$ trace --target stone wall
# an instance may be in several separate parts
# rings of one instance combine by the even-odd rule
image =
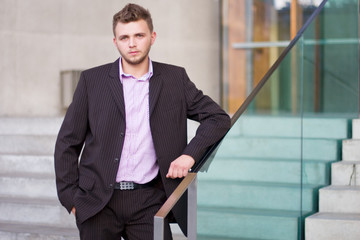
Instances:
[[[125,5],[128,1],[118,0],[0,0],[0,116],[58,116],[62,114],[60,99],[60,72],[66,70],[81,70],[114,61],[119,55],[112,42],[112,16]],[[200,89],[217,101],[220,99],[220,72],[220,22],[220,0],[186,0],[178,1],[156,0],[136,0],[132,2],[142,5],[152,13],[157,39],[150,54],[153,60],[184,66],[190,77]]]

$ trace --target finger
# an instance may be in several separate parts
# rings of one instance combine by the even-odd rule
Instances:
[[[174,169],[172,176],[172,179],[178,178],[179,176],[179,169]]]
[[[173,172],[173,168],[171,164],[170,167],[166,176],[168,178],[172,178]]]
[[[178,169],[177,174],[173,177],[177,178],[181,178],[184,177],[184,170],[182,169]]]

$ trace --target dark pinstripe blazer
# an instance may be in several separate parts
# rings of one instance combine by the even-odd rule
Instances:
[[[71,104],[67,112],[57,138],[55,150],[55,166],[57,190],[59,199],[62,204],[69,212],[75,206],[78,221],[82,222],[99,212],[108,202],[112,195],[125,135],[125,109],[122,85],[119,79],[119,59],[114,62],[87,70],[82,73]],[[184,69],[179,67],[153,62],[153,75],[150,81],[149,100],[150,104],[150,126],[163,184],[168,197],[178,185],[181,179],[169,179],[165,177],[171,162],[182,154],[190,155],[196,160],[200,159],[207,148],[220,139],[230,127],[230,118],[218,105],[196,88],[194,84],[190,81]],[[184,197],[174,209],[173,213],[182,230],[186,232],[186,201]],[[201,123],[194,138],[187,145],[187,117]],[[81,158],[80,163],[77,162],[81,152]]]

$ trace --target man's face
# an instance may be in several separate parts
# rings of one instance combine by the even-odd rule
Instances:
[[[156,37],[156,33],[154,32],[151,33],[149,28],[145,20],[138,20],[138,21],[126,23],[117,23],[115,30],[115,36],[113,40],[115,45],[119,51],[124,61],[129,64],[134,65],[141,64],[148,56],[151,46],[154,42]]]

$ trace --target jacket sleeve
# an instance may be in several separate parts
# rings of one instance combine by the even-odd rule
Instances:
[[[59,132],[56,143],[54,156],[55,164],[55,170],[57,191],[59,199],[63,206],[70,212],[74,205],[73,201],[73,197],[78,187],[78,160],[86,137],[88,126],[88,106],[86,86],[84,74],[82,73],[78,84],[74,94],[73,100],[69,107]]]
[[[224,136],[230,127],[230,117],[222,110],[220,106],[216,103],[209,97],[203,94],[202,91],[198,90],[193,82],[191,82],[184,70],[184,81],[185,97],[187,105],[187,117],[200,123],[195,136],[189,143],[185,149],[183,153],[191,156],[197,161],[201,158],[207,149],[214,144]]]

